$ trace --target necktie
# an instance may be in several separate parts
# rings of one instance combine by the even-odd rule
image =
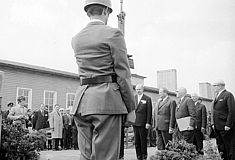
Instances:
[[[178,110],[181,102],[181,98],[178,102],[177,109]]]
[[[141,98],[142,97],[138,96],[138,104],[140,102]]]
[[[162,102],[163,102],[163,99],[162,98],[159,100],[158,107],[160,107]]]

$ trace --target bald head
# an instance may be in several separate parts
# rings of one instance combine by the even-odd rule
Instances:
[[[217,81],[212,84],[214,88],[214,90],[217,94],[218,93],[222,90],[225,89],[225,82],[223,80],[219,80]]]
[[[143,94],[143,88],[144,88],[142,84],[137,84],[135,88],[137,95],[139,95]]]
[[[199,97],[197,93],[193,93],[192,92],[191,97],[194,102],[197,102],[199,99]]]
[[[186,88],[182,87],[181,87],[177,89],[177,97],[180,98],[184,97],[187,93],[187,92]]]

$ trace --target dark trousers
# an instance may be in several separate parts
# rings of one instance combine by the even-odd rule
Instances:
[[[157,130],[158,137],[157,140],[157,144],[158,150],[164,150],[167,144],[171,139],[172,141],[172,134],[169,134],[169,131],[165,131]]]
[[[225,160],[235,160],[235,127],[234,127],[228,131],[222,130],[217,130],[215,129],[216,140],[218,147],[219,152],[222,152],[222,158]]]
[[[75,125],[73,126],[72,127],[72,146],[74,149],[78,149],[78,133],[76,125]]]
[[[203,132],[202,134],[201,130],[195,130],[194,135],[194,139],[193,143],[196,147],[197,151],[201,151],[203,148]]]
[[[155,129],[151,128],[148,130],[148,143],[150,147],[155,147],[156,145],[156,133]]]
[[[120,160],[122,158],[124,158],[124,143],[125,131],[125,127],[126,126],[122,125],[121,133],[121,137],[120,150],[119,156]]]
[[[194,130],[186,130],[188,131],[183,131],[179,133],[183,136],[183,138],[187,143],[189,143],[193,144],[194,136]]]
[[[52,149],[59,150],[59,146],[60,138],[53,138],[53,140],[54,146],[53,144],[54,148]]]
[[[144,127],[146,126],[133,126],[134,132],[135,142],[135,146],[137,158],[139,160],[147,159],[147,138],[148,130]]]
[[[70,124],[68,127],[68,148],[70,149],[72,146],[72,126]]]
[[[71,130],[71,126],[67,125],[64,129],[63,127],[63,147],[64,149],[68,149],[72,147],[70,145],[71,143],[71,133],[70,135]]]

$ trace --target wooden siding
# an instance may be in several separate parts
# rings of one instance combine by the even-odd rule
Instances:
[[[50,74],[35,72],[19,69],[13,69],[9,67],[1,67],[1,71],[5,72],[4,73],[4,78],[2,91],[3,95],[3,99],[2,102],[3,108],[6,107],[7,103],[11,101],[15,103],[16,103],[17,86],[18,87],[27,88],[32,89],[32,110],[33,110],[39,107],[40,103],[43,103],[44,90],[49,90],[58,92],[57,93],[57,103],[61,105],[61,107],[65,108],[66,104],[66,93],[75,93],[77,88],[79,84],[79,79],[71,78],[70,77],[66,78],[65,76],[58,76]]]

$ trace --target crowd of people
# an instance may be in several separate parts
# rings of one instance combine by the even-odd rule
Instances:
[[[151,102],[151,98],[143,94],[143,85],[138,84],[136,87],[136,102],[137,106],[135,110],[136,114],[136,119],[133,125],[134,131],[136,155],[138,160],[145,160],[147,156],[147,139],[150,140],[149,144],[156,144],[158,150],[165,150],[168,142],[173,140],[173,134],[175,134],[175,138],[179,140],[183,139],[188,143],[194,144],[199,154],[203,154],[203,140],[210,138],[216,138],[216,142],[221,156],[224,160],[235,160],[235,117],[235,103],[233,95],[225,89],[225,82],[221,80],[214,83],[213,85],[215,89],[215,98],[213,101],[211,106],[207,106],[212,110],[207,111],[206,107],[202,102],[202,100],[196,93],[188,94],[186,88],[182,87],[178,88],[176,92],[176,100],[172,99],[168,94],[170,92],[165,88],[159,88],[159,99],[156,105],[152,107]],[[154,137],[147,138],[148,129],[150,132],[154,132],[157,134],[149,134],[150,136],[156,136],[157,141]],[[150,120],[152,115],[152,125]],[[153,138],[154,143],[150,142]],[[149,130],[151,125],[152,131]],[[152,109],[153,113],[151,114]]]
[[[72,147],[77,148],[73,143],[78,142],[78,147],[81,154],[80,160],[113,160],[124,159],[124,130],[125,126],[133,126],[136,155],[138,160],[146,160],[148,156],[147,149],[147,136],[155,132],[157,138],[156,143],[158,150],[164,150],[167,144],[172,138],[172,134],[177,132],[180,138],[184,139],[189,143],[195,144],[199,153],[203,154],[202,143],[207,127],[207,113],[205,105],[202,104],[197,94],[188,95],[186,88],[182,87],[178,88],[176,94],[178,100],[173,100],[168,94],[167,88],[160,88],[159,93],[160,97],[156,106],[152,106],[151,98],[144,93],[144,86],[141,84],[136,85],[136,97],[134,94],[131,82],[131,74],[128,59],[126,46],[123,34],[120,30],[107,26],[109,15],[113,12],[110,0],[85,0],[84,10],[90,20],[87,26],[74,36],[71,43],[78,68],[80,79],[80,84],[76,92],[74,104],[70,112],[61,108],[58,104],[54,106],[53,112],[49,114],[42,104],[41,109],[32,113],[31,118],[32,128],[36,130],[48,127],[51,129],[54,150],[67,149]],[[235,104],[233,95],[225,89],[225,84],[222,80],[213,84],[215,89],[216,97],[212,103],[210,120],[211,128],[214,132],[219,151],[222,153],[224,160],[235,160]],[[7,117],[13,120],[13,123],[20,123],[20,120],[25,120],[24,127],[30,119],[28,113],[28,109],[25,109],[25,101],[24,97],[19,97],[17,106],[11,108]],[[71,130],[77,129],[78,140],[71,140]]]
[[[159,150],[164,150],[168,142],[172,140],[172,134],[177,131],[184,140],[195,145],[197,150],[201,154],[203,154],[203,141],[207,135],[216,138],[219,151],[222,153],[222,158],[229,160],[234,157],[234,137],[235,133],[234,128],[234,120],[235,104],[233,95],[229,92],[225,90],[225,84],[222,80],[214,83],[216,93],[216,97],[212,103],[211,111],[207,111],[206,107],[202,102],[201,98],[195,93],[188,95],[186,88],[182,87],[177,90],[177,100],[174,100],[168,95],[169,91],[165,88],[159,88],[159,99],[156,105],[152,107],[152,102],[150,97],[144,94],[144,87],[141,83],[135,86],[136,94],[135,99],[136,105],[135,110],[136,117],[134,123],[128,124],[127,126],[123,120],[123,129],[132,126],[134,131],[134,141],[137,159],[142,160],[147,159],[147,145],[155,147]],[[49,114],[47,105],[41,104],[39,109],[32,112],[31,109],[28,109],[26,104],[25,97],[21,96],[17,99],[17,103],[14,107],[13,101],[7,104],[8,109],[3,112],[3,119],[8,119],[12,120],[12,123],[20,123],[25,128],[31,128],[38,131],[42,129],[46,129],[50,133],[45,148],[54,150],[71,149],[78,149],[78,133],[74,118],[70,113],[70,108],[65,109],[56,104],[53,111]],[[186,117],[191,117],[187,128],[181,130],[177,120]],[[119,159],[124,159],[124,141],[125,133],[121,132],[121,137],[122,135]]]
[[[17,103],[14,107],[14,102],[9,102],[7,106],[7,110],[3,111],[3,120],[9,119],[12,124],[19,123],[21,124],[23,128],[27,128],[30,130],[37,131],[44,130],[47,134],[47,141],[45,144],[44,149],[62,150],[63,149],[73,149],[78,150],[77,132],[77,128],[73,118],[70,114],[70,108],[66,109],[60,107],[60,105],[56,104],[53,111],[49,114],[47,105],[41,104],[40,105],[39,109],[32,111],[28,109],[26,101],[24,96],[20,96],[17,100],[18,105]]]

